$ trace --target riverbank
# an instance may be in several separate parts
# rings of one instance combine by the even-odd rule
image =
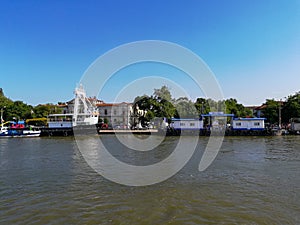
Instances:
[[[172,136],[189,135],[210,136],[212,133],[212,131],[208,129],[194,130],[190,130],[168,129],[164,130],[158,129],[145,129],[141,130],[119,129],[100,129],[94,126],[89,126],[85,127],[84,126],[74,129],[72,128],[41,128],[41,136],[73,136],[74,134],[85,135],[95,135],[118,134],[129,134],[152,135],[161,135]],[[286,130],[263,129],[259,130],[238,130],[226,129],[225,131],[223,130],[214,131],[212,135],[237,136],[263,136],[284,135],[299,135],[299,133],[289,132]]]

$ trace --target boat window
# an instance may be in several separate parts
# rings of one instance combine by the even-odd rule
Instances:
[[[259,126],[261,124],[259,122],[255,122],[254,125],[255,126]]]

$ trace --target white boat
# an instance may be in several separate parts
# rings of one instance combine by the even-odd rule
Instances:
[[[1,125],[0,132],[0,136],[4,136],[8,134],[8,127]]]
[[[3,127],[3,129],[1,126],[1,130],[0,137],[39,137],[41,134],[41,130],[33,128],[23,128],[19,129]]]
[[[14,129],[9,129],[8,132],[8,136],[13,137],[39,137],[41,134],[41,130],[32,130],[28,128],[23,128],[25,129],[18,129],[20,130]]]
[[[17,123],[13,121],[9,121],[5,123],[3,123],[1,124],[0,131],[0,137],[37,137],[41,135],[41,130],[31,126],[29,127],[25,127],[25,123],[24,121],[20,121]],[[14,124],[10,127],[4,126],[4,124],[6,124],[9,123]],[[3,122],[3,116],[1,111],[1,121]]]
[[[98,124],[99,114],[97,111],[95,106],[90,102],[86,96],[85,90],[83,88],[81,84],[80,87],[75,89],[74,93],[75,95],[74,103],[74,107],[68,106],[72,109],[68,109],[69,113],[57,114],[48,114],[48,129],[43,129],[46,133],[51,134],[55,132],[61,133],[66,136],[75,128],[83,129],[88,127],[95,128],[95,125]]]

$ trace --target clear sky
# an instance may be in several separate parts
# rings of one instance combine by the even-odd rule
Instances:
[[[84,72],[93,61],[109,50],[125,43],[142,40],[161,40],[174,42],[187,48],[199,55],[215,74],[224,93],[225,98],[233,97],[245,105],[258,105],[264,102],[266,98],[273,98],[278,99],[300,91],[300,0],[192,0],[188,1],[150,0],[123,0],[73,1],[69,0],[53,1],[25,1],[9,0],[0,2],[0,86],[4,89],[5,95],[14,100],[20,100],[33,105],[50,102],[67,101],[73,97],[73,90],[80,80]],[[100,98],[107,102],[112,101],[109,91],[101,94]],[[112,87],[118,87],[116,82]]]

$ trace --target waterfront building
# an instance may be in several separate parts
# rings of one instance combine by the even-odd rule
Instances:
[[[208,128],[219,129],[226,129],[228,125],[228,121],[230,125],[234,116],[234,114],[226,114],[223,112],[210,112],[207,114],[202,114],[201,116],[204,121],[205,117],[208,120],[206,124]]]
[[[184,118],[186,119],[180,118],[173,118],[171,119],[170,128],[177,130],[198,130],[203,129],[203,120],[190,118]]]
[[[232,129],[235,130],[264,130],[265,128],[265,122],[264,124],[265,118],[234,118],[232,122]]]
[[[100,115],[100,119],[104,122],[106,122],[110,124],[115,128],[130,128],[131,122],[130,124],[131,118],[131,116],[133,112],[133,104],[124,102],[120,103],[103,103],[105,102],[97,104],[96,103],[97,109]]]

